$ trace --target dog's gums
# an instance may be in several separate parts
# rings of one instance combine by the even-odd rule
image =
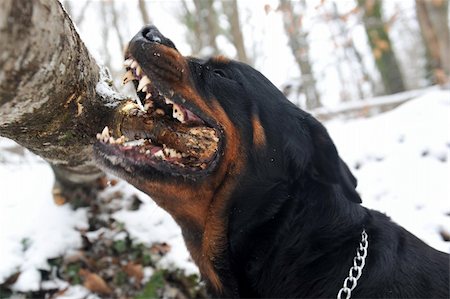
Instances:
[[[121,163],[121,159],[142,165],[148,165],[161,171],[170,170],[172,174],[174,170],[180,174],[193,173],[213,166],[219,149],[220,137],[216,124],[211,124],[184,106],[186,100],[179,96],[174,96],[172,91],[169,96],[162,92],[154,85],[149,77],[143,70],[135,59],[128,57],[125,61],[126,72],[123,78],[123,84],[133,81],[138,97],[135,102],[130,101],[121,107],[123,116],[116,136],[107,126],[102,132],[97,134],[97,139],[109,148],[114,161],[110,160],[113,164]]]

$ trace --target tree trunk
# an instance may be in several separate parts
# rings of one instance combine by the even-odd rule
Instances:
[[[322,106],[318,92],[317,93],[316,83],[312,69],[312,65],[309,56],[309,50],[308,33],[302,28],[302,16],[294,12],[291,1],[287,0],[280,0],[280,9],[283,15],[284,27],[289,39],[289,45],[294,56],[296,62],[299,67],[302,77],[302,89],[304,92],[306,99],[306,109],[313,109]],[[304,0],[301,5],[305,6]]]
[[[228,1],[222,1],[223,9],[228,19],[230,26],[230,33],[231,41],[235,47],[237,52],[237,59],[247,64],[251,64],[246,52],[245,45],[240,23],[238,7],[237,0],[230,0]]]
[[[148,13],[146,5],[145,0],[139,0],[139,10],[141,14],[142,19],[145,26],[146,25],[152,23]]]
[[[382,15],[382,0],[358,0],[358,6],[364,11],[363,18],[363,22],[372,52],[375,60],[376,66],[380,74],[384,87],[386,93],[390,94],[400,92],[405,90],[402,76],[398,62],[394,53],[390,39]]]
[[[416,0],[416,13],[420,28],[426,49],[427,63],[427,72],[432,82],[436,84],[444,84],[448,82],[450,77],[450,32],[448,22],[448,12],[449,2],[446,0],[429,1],[423,0]]]
[[[113,122],[114,110],[121,97],[111,89],[111,82],[106,70],[101,69],[86,49],[68,16],[57,0],[1,0],[0,6],[0,135],[14,140],[49,162],[55,170],[57,182],[65,186],[88,185],[104,174],[95,165],[92,155],[92,146],[97,132]]]

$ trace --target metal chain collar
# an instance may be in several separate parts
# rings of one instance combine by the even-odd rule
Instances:
[[[349,276],[344,280],[343,287],[339,291],[337,295],[337,299],[343,299],[341,298],[350,299],[351,297],[351,292],[357,287],[357,282],[362,275],[362,271],[365,265],[365,261],[367,256],[368,244],[368,236],[364,228],[361,234],[361,240],[358,247],[356,251],[356,255],[353,260],[353,265],[349,271]]]

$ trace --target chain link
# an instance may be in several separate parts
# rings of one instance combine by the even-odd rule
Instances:
[[[367,255],[368,245],[368,236],[364,228],[361,234],[361,240],[358,247],[356,251],[356,255],[353,259],[353,265],[349,271],[349,276],[344,280],[343,287],[339,291],[337,295],[337,299],[350,299],[352,291],[356,288],[357,282],[361,276],[365,263]]]

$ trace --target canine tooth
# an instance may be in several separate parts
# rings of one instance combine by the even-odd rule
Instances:
[[[109,137],[108,141],[109,141],[110,144],[115,144],[116,142],[114,138],[115,137]]]
[[[148,92],[147,93],[145,99],[147,100],[151,98],[152,94]]]
[[[136,79],[133,74],[131,70],[128,71],[124,74],[122,83],[123,85],[133,80],[134,79]]]
[[[142,89],[143,92],[147,92],[148,88],[148,85],[145,85]]]
[[[138,61],[133,60],[133,61],[130,66],[132,68],[137,68],[139,66],[137,62]]]
[[[99,133],[96,134],[96,139],[99,140],[103,139],[102,138],[102,135]]]
[[[109,130],[108,126],[105,126],[103,130],[102,129],[101,137],[104,138],[108,138],[110,137]]]
[[[144,76],[144,78],[143,76],[141,80],[140,78],[139,84],[137,90],[139,91],[143,89],[146,85],[151,83],[150,79],[146,76]]]
[[[146,111],[142,103],[139,98],[136,98],[136,102],[140,109],[141,110],[144,112],[146,112]]]
[[[165,103],[168,104],[174,104],[174,102],[167,98],[165,98]]]
[[[126,67],[130,67],[134,60],[130,58],[128,59],[126,59],[123,63],[124,66]]]
[[[184,123],[184,115],[183,111],[180,106],[174,103],[172,108],[173,110],[172,116],[178,120],[182,123]]]

